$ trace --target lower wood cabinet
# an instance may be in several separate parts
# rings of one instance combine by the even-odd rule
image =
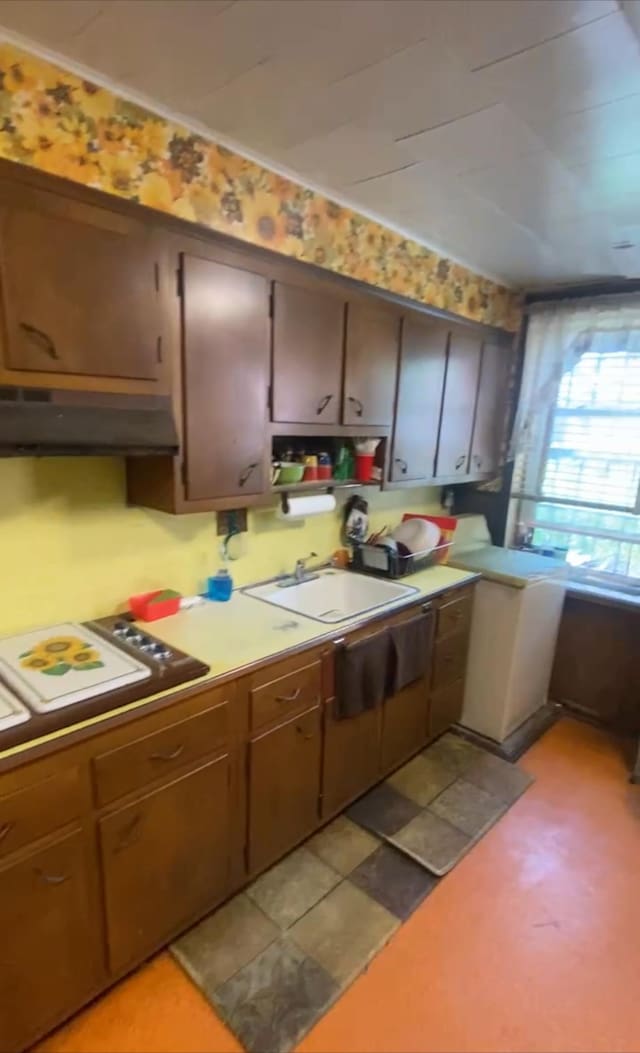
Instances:
[[[250,873],[261,870],[286,852],[318,825],[319,817],[321,743],[321,708],[317,706],[255,738],[249,743],[248,832],[248,865]]]
[[[381,764],[382,772],[386,773],[396,767],[427,743],[429,731],[429,689],[428,676],[409,685],[384,703],[382,721]]]
[[[434,739],[444,732],[460,719],[462,712],[464,697],[464,679],[460,679],[439,690],[432,692],[430,700],[429,729],[429,738]]]
[[[332,699],[325,707],[325,728],[322,781],[321,815],[323,819],[331,817],[374,784],[379,774],[380,731],[381,709],[368,710],[352,718],[343,720],[336,719],[333,709],[336,700]]]
[[[229,797],[230,757],[224,755],[115,811],[99,821],[99,833],[103,872],[109,966],[113,972],[118,972],[169,938],[200,913],[223,898],[228,890],[230,866],[230,802]]]
[[[102,934],[99,908],[95,902],[85,832],[76,830],[0,868],[0,1047],[3,1051],[23,1048],[48,1027],[53,1026],[66,1011],[70,1013],[90,997],[102,978]]]

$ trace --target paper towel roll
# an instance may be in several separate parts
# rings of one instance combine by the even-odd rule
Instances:
[[[286,520],[292,520],[334,511],[336,507],[336,500],[334,494],[324,493],[310,495],[288,496],[287,511],[283,509],[282,504],[278,506],[277,517]]]

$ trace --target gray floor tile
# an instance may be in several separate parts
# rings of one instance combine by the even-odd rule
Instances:
[[[367,829],[384,837],[391,835],[404,826],[420,812],[420,807],[414,802],[409,800],[386,782],[382,782],[349,807],[345,814],[351,819]]]
[[[384,843],[351,873],[348,879],[400,919],[405,921],[438,883],[439,879],[422,866],[394,847]]]
[[[346,879],[289,930],[289,936],[294,941],[329,973],[340,986],[345,986],[361,972],[373,956],[388,940],[400,923],[395,916]]]
[[[300,847],[253,882],[246,890],[247,895],[280,929],[286,929],[304,914],[340,881],[340,875],[305,847]]]
[[[456,777],[455,772],[441,760],[426,751],[414,758],[387,779],[389,784],[404,796],[422,807],[427,805],[448,786],[453,782]]]
[[[279,936],[280,930],[243,894],[239,894],[172,944],[171,950],[190,976],[207,995],[211,996],[216,989],[255,957]]]
[[[463,775],[467,768],[478,758],[488,755],[487,751],[471,743],[459,735],[448,732],[443,735],[435,742],[422,752],[422,756],[430,758],[450,769],[457,775]]]
[[[398,846],[438,876],[448,872],[470,845],[472,839],[427,809],[391,838],[390,841]]]
[[[374,852],[380,843],[380,840],[342,814],[308,841],[305,846],[336,871],[344,876],[348,874],[365,859]]]
[[[502,815],[507,807],[505,802],[475,785],[462,779],[458,779],[431,802],[430,810],[471,837],[477,837]]]
[[[464,776],[465,780],[472,783],[508,804],[513,803],[534,780],[531,776],[518,766],[484,751],[465,771]]]
[[[338,986],[321,965],[306,956],[297,946],[282,938],[273,944],[219,988],[212,1001],[225,1021],[249,1053],[284,1053],[292,1048],[300,1038],[326,1010],[338,993]]]

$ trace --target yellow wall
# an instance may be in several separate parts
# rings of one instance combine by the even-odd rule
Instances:
[[[205,578],[221,564],[213,514],[177,517],[126,506],[124,460],[100,458],[0,460],[0,581],[2,593],[0,608],[0,635],[65,619],[84,619],[113,612],[130,594],[162,586],[174,587],[187,594],[202,590]],[[296,558],[314,551],[325,557],[339,545],[339,514],[328,514],[293,523],[283,523],[275,518],[274,508],[249,514],[249,534],[243,539],[241,557],[229,566],[237,586],[291,569]],[[437,511],[438,490],[417,489],[386,494],[368,493],[373,527],[398,522],[403,511]]]

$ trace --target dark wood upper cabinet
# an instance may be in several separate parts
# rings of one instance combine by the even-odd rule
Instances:
[[[5,336],[4,360],[5,370],[157,382],[163,371],[163,331],[160,298],[160,262],[154,248],[154,229],[118,212],[89,205],[62,196],[19,187],[1,185],[3,204],[0,210],[0,280]]]
[[[346,425],[368,425],[388,426],[392,424],[399,348],[400,316],[365,303],[351,301],[347,307],[344,383],[342,421]]]
[[[505,348],[493,343],[484,342],[482,350],[474,429],[471,450],[470,473],[490,473],[498,469],[500,459],[500,448],[505,426],[505,407],[508,372],[509,356]]]
[[[482,340],[480,336],[464,329],[455,327],[451,329],[449,344],[440,429],[436,462],[436,478],[451,479],[467,476],[470,472],[470,453],[477,393]]]
[[[287,423],[332,424],[339,422],[341,409],[342,371],[345,303],[342,299],[324,293],[275,281],[273,291],[273,370],[272,415],[274,421]]]
[[[187,499],[209,499],[259,494],[265,489],[266,429],[269,375],[269,284],[265,277],[242,269],[191,255],[182,257],[184,406]]]
[[[390,467],[391,482],[427,481],[433,478],[445,372],[446,354],[449,329],[446,324],[419,319],[413,316],[408,316],[403,319],[396,411]]]
[[[99,905],[94,901],[90,875],[90,862],[84,834],[77,830],[0,868],[0,929],[2,936],[0,955],[0,983],[2,991],[2,1008],[0,1012],[0,1050],[23,1050],[38,1035],[57,1022],[65,1010],[71,1011],[92,995],[103,974]]]

